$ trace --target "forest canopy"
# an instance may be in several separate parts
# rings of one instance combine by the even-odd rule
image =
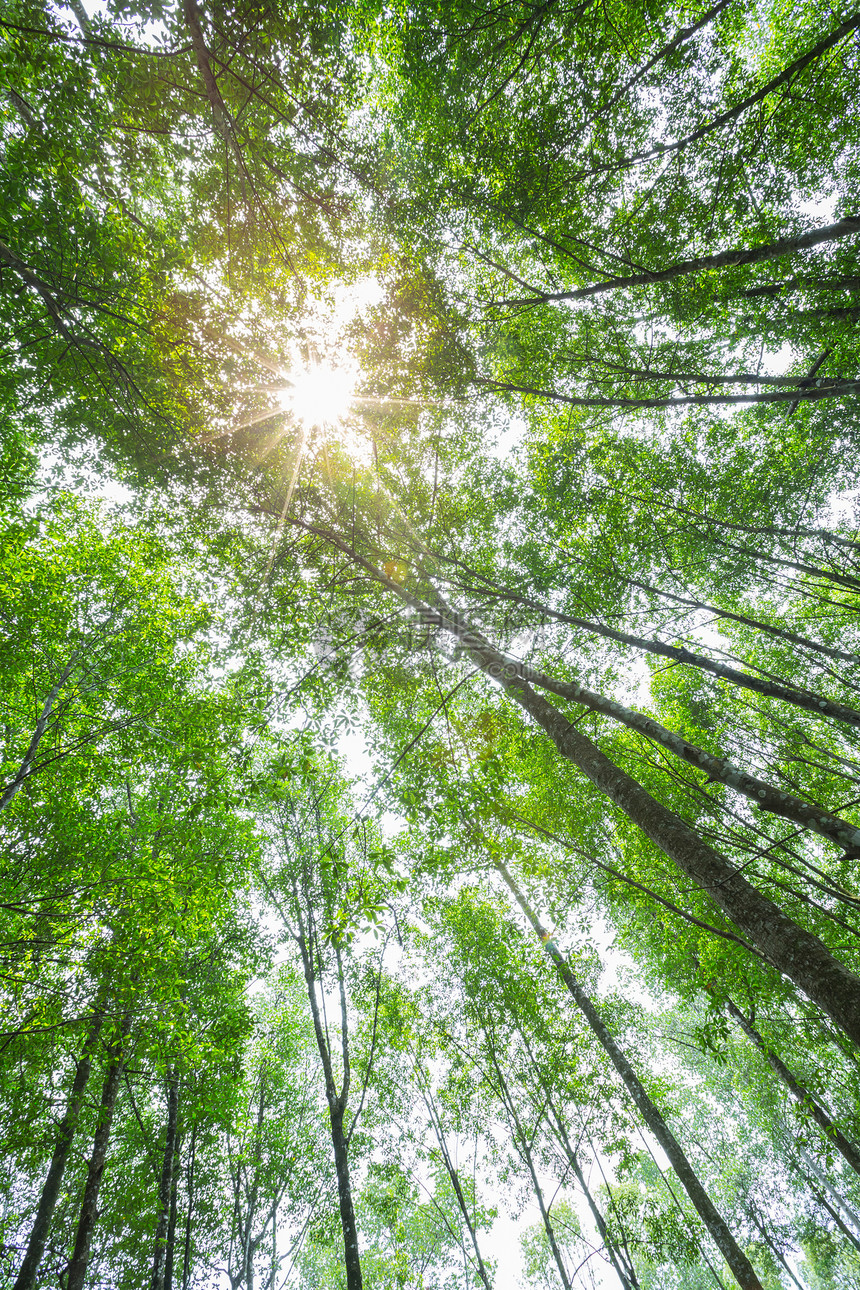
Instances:
[[[856,1290],[860,1279],[860,15],[821,1],[413,0],[413,4],[0,0],[0,660],[0,1138],[0,1281],[11,1290],[478,1290]]]

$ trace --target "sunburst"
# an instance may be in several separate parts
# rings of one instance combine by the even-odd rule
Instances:
[[[280,394],[281,406],[307,429],[326,426],[331,427],[341,424],[348,414],[353,403],[357,374],[346,366],[337,367],[326,363],[314,363],[292,374]]]

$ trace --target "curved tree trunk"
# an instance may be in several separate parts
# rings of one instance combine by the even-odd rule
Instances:
[[[830,225],[818,227],[802,234],[781,238],[772,243],[750,248],[736,248],[676,263],[664,269],[646,271],[625,277],[617,277],[569,291],[546,293],[497,302],[498,306],[520,306],[528,304],[580,300],[615,290],[647,285],[722,267],[737,267],[761,263],[835,240],[860,233],[860,217],[847,217]],[[838,40],[860,25],[860,15],[856,14],[833,35]]]

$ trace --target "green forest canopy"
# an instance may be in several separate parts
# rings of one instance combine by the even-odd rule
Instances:
[[[849,1290],[860,1285],[860,413],[860,14],[823,3],[516,0],[280,5],[0,0],[0,289],[2,753],[0,772],[0,1096],[3,1154],[0,1278],[10,1287],[278,1290],[701,1290]],[[520,1233],[520,1269],[499,1242],[499,1215]]]

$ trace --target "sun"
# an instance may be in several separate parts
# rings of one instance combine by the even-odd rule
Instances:
[[[293,374],[281,394],[281,405],[307,428],[338,425],[348,413],[353,397],[356,380],[354,373],[343,367],[335,367],[325,364],[313,364]]]

